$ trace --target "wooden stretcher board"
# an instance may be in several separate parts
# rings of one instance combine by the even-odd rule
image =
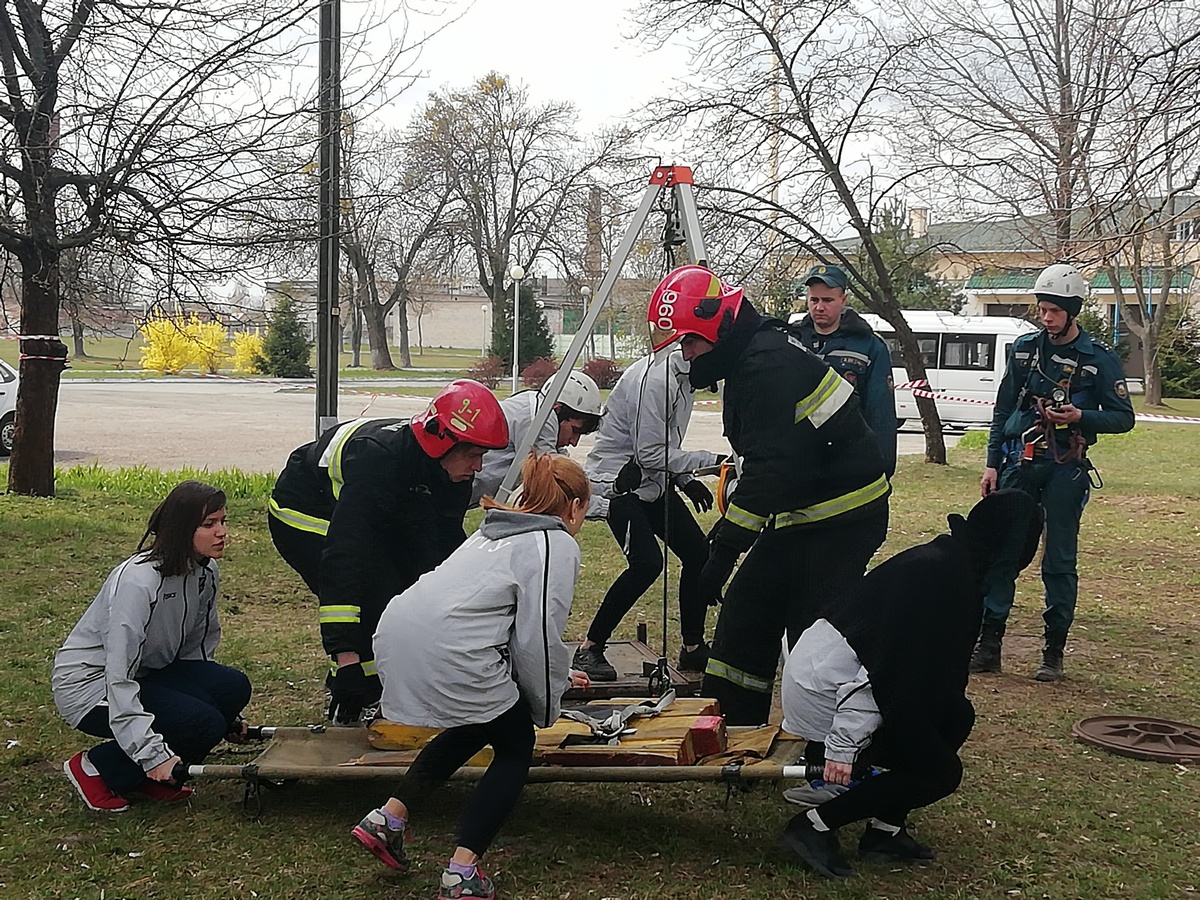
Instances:
[[[727,728],[729,746],[726,753],[694,765],[648,765],[636,766],[588,765],[544,765],[531,768],[529,781],[537,783],[564,782],[661,782],[775,780],[783,778],[802,778],[804,740],[781,732],[777,726]],[[406,764],[380,765],[368,755],[373,752],[366,727],[336,727],[312,726],[308,727],[278,727],[264,750],[248,763],[230,765],[210,764],[189,767],[192,778],[287,780],[325,780],[396,779],[408,769]],[[455,780],[478,780],[486,768],[466,766],[456,772]]]
[[[571,689],[564,694],[564,702],[585,701],[618,697],[645,697],[656,696],[660,691],[653,690],[648,679],[643,674],[643,664],[656,665],[660,654],[646,643],[646,630],[644,625],[638,625],[639,639],[630,641],[609,641],[606,645],[605,656],[618,672],[617,680],[612,682],[594,682],[586,689]],[[672,684],[678,696],[693,696],[698,694],[703,677],[701,673],[683,673],[672,664],[668,664],[668,670]],[[572,655],[579,646],[578,642],[567,642]]]

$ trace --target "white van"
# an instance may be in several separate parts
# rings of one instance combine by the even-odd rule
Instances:
[[[16,396],[19,382],[17,371],[0,359],[0,457],[9,456],[13,448],[13,440],[15,429]]]
[[[915,334],[922,353],[931,392],[940,395],[935,401],[943,424],[961,427],[990,423],[995,399],[1012,343],[1020,336],[1037,330],[1036,325],[1017,317],[959,316],[937,310],[906,310],[903,315]],[[898,387],[909,382],[894,330],[884,319],[872,314],[861,314],[886,344],[891,354],[894,381]],[[916,424],[919,415],[911,388],[895,390],[897,428],[903,427],[906,421]],[[797,313],[791,319],[798,322],[802,315]]]

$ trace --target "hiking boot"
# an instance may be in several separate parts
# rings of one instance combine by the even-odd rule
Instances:
[[[617,673],[614,667],[609,663],[604,654],[605,644],[594,644],[586,649],[580,648],[575,652],[572,663],[574,669],[585,672],[593,682],[612,682],[617,680]]]
[[[80,751],[63,764],[63,770],[87,806],[95,811],[120,813],[129,808],[128,801],[111,790],[91,765],[84,752]],[[92,773],[87,772],[88,767],[93,769]]]
[[[1034,679],[1039,682],[1056,682],[1064,680],[1064,654],[1067,632],[1046,632],[1045,634],[1045,641],[1042,653],[1042,661],[1035,673]]]
[[[478,900],[495,900],[495,891],[493,883],[477,865],[475,873],[469,879],[445,869],[442,874],[438,894],[438,900],[465,900],[465,898],[478,898]]]
[[[827,878],[847,877],[854,874],[853,870],[840,854],[836,833],[832,830],[821,832],[816,829],[806,814],[799,814],[790,821],[780,836],[779,840],[782,846],[796,854],[805,865]]]
[[[678,669],[684,672],[704,673],[709,659],[710,647],[708,643],[702,641],[695,649],[691,650],[681,647],[678,659]]]
[[[813,808],[840,795],[849,789],[848,787],[823,781],[819,781],[815,783],[806,783],[783,791],[783,798],[788,802],[806,809]]]
[[[889,861],[930,860],[935,859],[935,853],[931,848],[918,842],[909,835],[905,827],[901,827],[899,832],[892,834],[879,828],[868,825],[859,842],[859,854],[865,858]]]
[[[1002,641],[1005,631],[1005,622],[989,622],[985,621],[982,625],[977,644],[969,663],[969,671],[974,674],[983,673],[997,673],[1001,671],[1001,663]]]
[[[382,809],[375,809],[368,813],[352,831],[352,836],[383,863],[398,871],[405,871],[409,865],[409,861],[404,851],[404,844],[406,837],[406,827],[402,825],[399,829],[392,829],[389,825]]]
[[[194,794],[194,790],[189,787],[170,784],[148,779],[132,790],[144,797],[157,801],[171,803],[188,799]]]

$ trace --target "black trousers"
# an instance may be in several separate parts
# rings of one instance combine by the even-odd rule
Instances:
[[[166,742],[170,750],[186,764],[199,764],[229,732],[235,720],[251,699],[251,684],[241,671],[207,660],[178,660],[161,669],[137,678],[142,708],[153,716],[153,728]],[[87,755],[109,789],[118,795],[137,787],[147,779],[142,767],[125,754],[115,740],[109,740],[90,749]],[[97,737],[112,738],[108,705],[99,705],[87,713],[76,728],[82,732]]]
[[[664,556],[657,539],[662,539],[681,562],[679,597],[681,639],[685,645],[696,645],[704,640],[707,606],[699,597],[699,574],[709,555],[706,536],[684,501],[673,487],[661,498],[647,502],[632,494],[614,497],[610,502],[607,522],[627,560],[628,567],[611,585],[588,630],[587,639],[598,644],[605,643],[622,619],[652,585],[663,570]],[[664,529],[664,511],[668,519]]]
[[[963,770],[958,752],[973,728],[975,717],[973,707],[966,697],[961,697],[929,724],[928,732],[919,739],[900,740],[885,727],[880,729],[863,755],[862,762],[886,768],[884,772],[863,779],[850,790],[817,807],[821,820],[832,829],[872,816],[890,825],[903,826],[911,810],[929,805],[953,793],[960,784]]]
[[[484,855],[516,803],[526,783],[533,756],[535,736],[531,713],[525,701],[520,699],[512,708],[489,722],[449,728],[430,741],[421,751],[407,772],[399,797],[409,803],[408,797],[423,798],[433,788],[443,783],[480,750],[490,745],[493,751],[493,759],[471,796],[460,820],[458,844],[480,856]]]
[[[319,572],[321,556],[325,538],[321,535],[294,528],[282,522],[274,516],[268,514],[269,531],[273,542],[280,555],[301,577],[312,593],[319,596]]]
[[[887,505],[842,525],[836,520],[822,527],[765,529],[734,575],[722,603],[701,694],[718,700],[727,725],[755,725],[767,722],[784,633],[790,647],[821,614],[827,604],[833,604],[862,577],[869,561],[886,537],[888,514]]]

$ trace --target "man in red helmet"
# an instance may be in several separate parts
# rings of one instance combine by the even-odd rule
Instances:
[[[277,550],[319,598],[322,643],[333,662],[327,683],[331,696],[329,716],[337,725],[357,723],[363,708],[378,702],[381,687],[375,670],[372,640],[377,622],[389,600],[446,559],[466,538],[461,522],[470,502],[472,477],[481,469],[484,452],[508,445],[508,426],[496,397],[482,384],[466,379],[453,382],[436,395],[427,409],[411,419],[361,419],[340,424],[292,452],[270,498],[268,523]]]
[[[790,644],[861,577],[869,560],[886,536],[890,488],[878,442],[864,420],[853,387],[788,331],[783,321],[762,317],[737,288],[727,287],[712,271],[700,266],[684,266],[670,273],[652,295],[647,318],[655,352],[679,340],[694,386],[707,387],[724,381],[723,416],[726,437],[741,460],[739,477],[724,514],[710,534],[710,556],[701,573],[701,593],[710,600],[718,599],[741,554],[750,551],[724,596],[702,689],[705,696],[717,699],[729,725],[755,724],[767,721],[782,635],[786,632]]]

